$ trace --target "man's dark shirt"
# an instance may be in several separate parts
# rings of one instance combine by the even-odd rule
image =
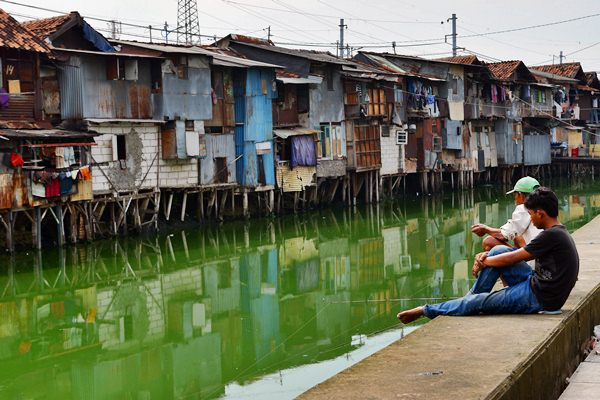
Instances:
[[[579,260],[578,253],[573,240],[564,225],[556,225],[543,231],[523,248],[535,257],[535,270],[531,282],[532,289],[538,300],[546,310],[558,310],[564,305],[577,279],[579,268]]]

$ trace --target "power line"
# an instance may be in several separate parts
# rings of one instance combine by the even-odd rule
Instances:
[[[524,27],[495,31],[462,36],[462,38],[468,38],[486,36],[490,35],[507,33],[539,28],[544,27],[567,23],[576,21],[600,16],[600,12],[595,14],[592,14],[580,17],[573,18],[564,20],[541,24],[533,25]]]
[[[301,14],[311,16],[336,19],[339,19],[339,16],[315,13],[294,11],[292,10],[287,10],[279,8],[269,7],[251,4],[241,3],[236,1],[228,0],[222,0],[227,3],[242,5],[248,7],[280,12],[287,13]],[[361,21],[366,22],[375,22],[395,24],[439,24],[439,21],[410,21],[390,20],[370,19],[358,17],[348,17],[347,20]]]

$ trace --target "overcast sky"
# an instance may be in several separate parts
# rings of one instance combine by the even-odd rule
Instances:
[[[398,53],[416,55],[432,58],[451,55],[451,46],[443,43],[445,35],[451,34],[451,24],[446,21],[453,12],[457,14],[458,46],[477,53],[480,58],[487,61],[521,59],[529,65],[558,62],[558,56],[561,50],[566,54],[565,62],[580,61],[585,71],[600,70],[600,1],[596,0],[518,0],[484,1],[465,0],[425,1],[405,0],[401,1],[317,0],[198,0],[200,27],[202,35],[223,36],[232,32],[267,38],[267,26],[271,26],[272,41],[291,47],[291,43],[312,44],[335,53],[335,43],[339,38],[339,18],[346,18],[345,42],[353,47],[373,51],[392,51],[391,43],[395,40]],[[82,15],[160,28],[167,21],[171,29],[177,26],[177,0],[111,0],[95,1],[69,0],[17,0],[10,2],[0,0],[0,6],[20,20],[58,15],[52,12],[14,4],[19,3],[64,12],[78,10]],[[148,40],[148,29],[122,26],[121,39]],[[574,21],[513,32],[472,37],[466,36],[553,23],[576,18],[581,18]],[[90,24],[99,30],[107,30],[109,23],[89,19]],[[168,40],[176,40],[176,33],[171,33]],[[161,34],[156,30],[153,34],[155,41]],[[203,37],[203,45],[213,41]]]

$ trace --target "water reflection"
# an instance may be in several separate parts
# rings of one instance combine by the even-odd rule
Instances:
[[[71,398],[102,399],[129,398],[152,399],[221,397],[230,383],[247,384],[265,375],[349,354],[364,343],[363,339],[397,327],[394,316],[398,310],[428,301],[460,296],[468,290],[473,255],[481,249],[481,239],[469,233],[470,226],[478,221],[497,227],[509,217],[514,206],[501,191],[490,187],[474,192],[423,198],[351,210],[324,211],[272,220],[232,223],[154,237],[123,239],[1,258],[4,267],[0,280],[0,398]],[[582,185],[571,195],[567,188],[559,193],[562,201],[560,218],[571,230],[592,218],[600,208],[600,186]]]

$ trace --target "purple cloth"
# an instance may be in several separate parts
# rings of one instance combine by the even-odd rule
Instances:
[[[6,90],[5,88],[1,87],[0,90],[0,108],[4,108],[8,107],[9,103],[9,95]]]
[[[316,157],[316,148],[313,134],[312,135],[291,136],[291,167],[293,168],[297,166],[316,166],[317,162]]]

